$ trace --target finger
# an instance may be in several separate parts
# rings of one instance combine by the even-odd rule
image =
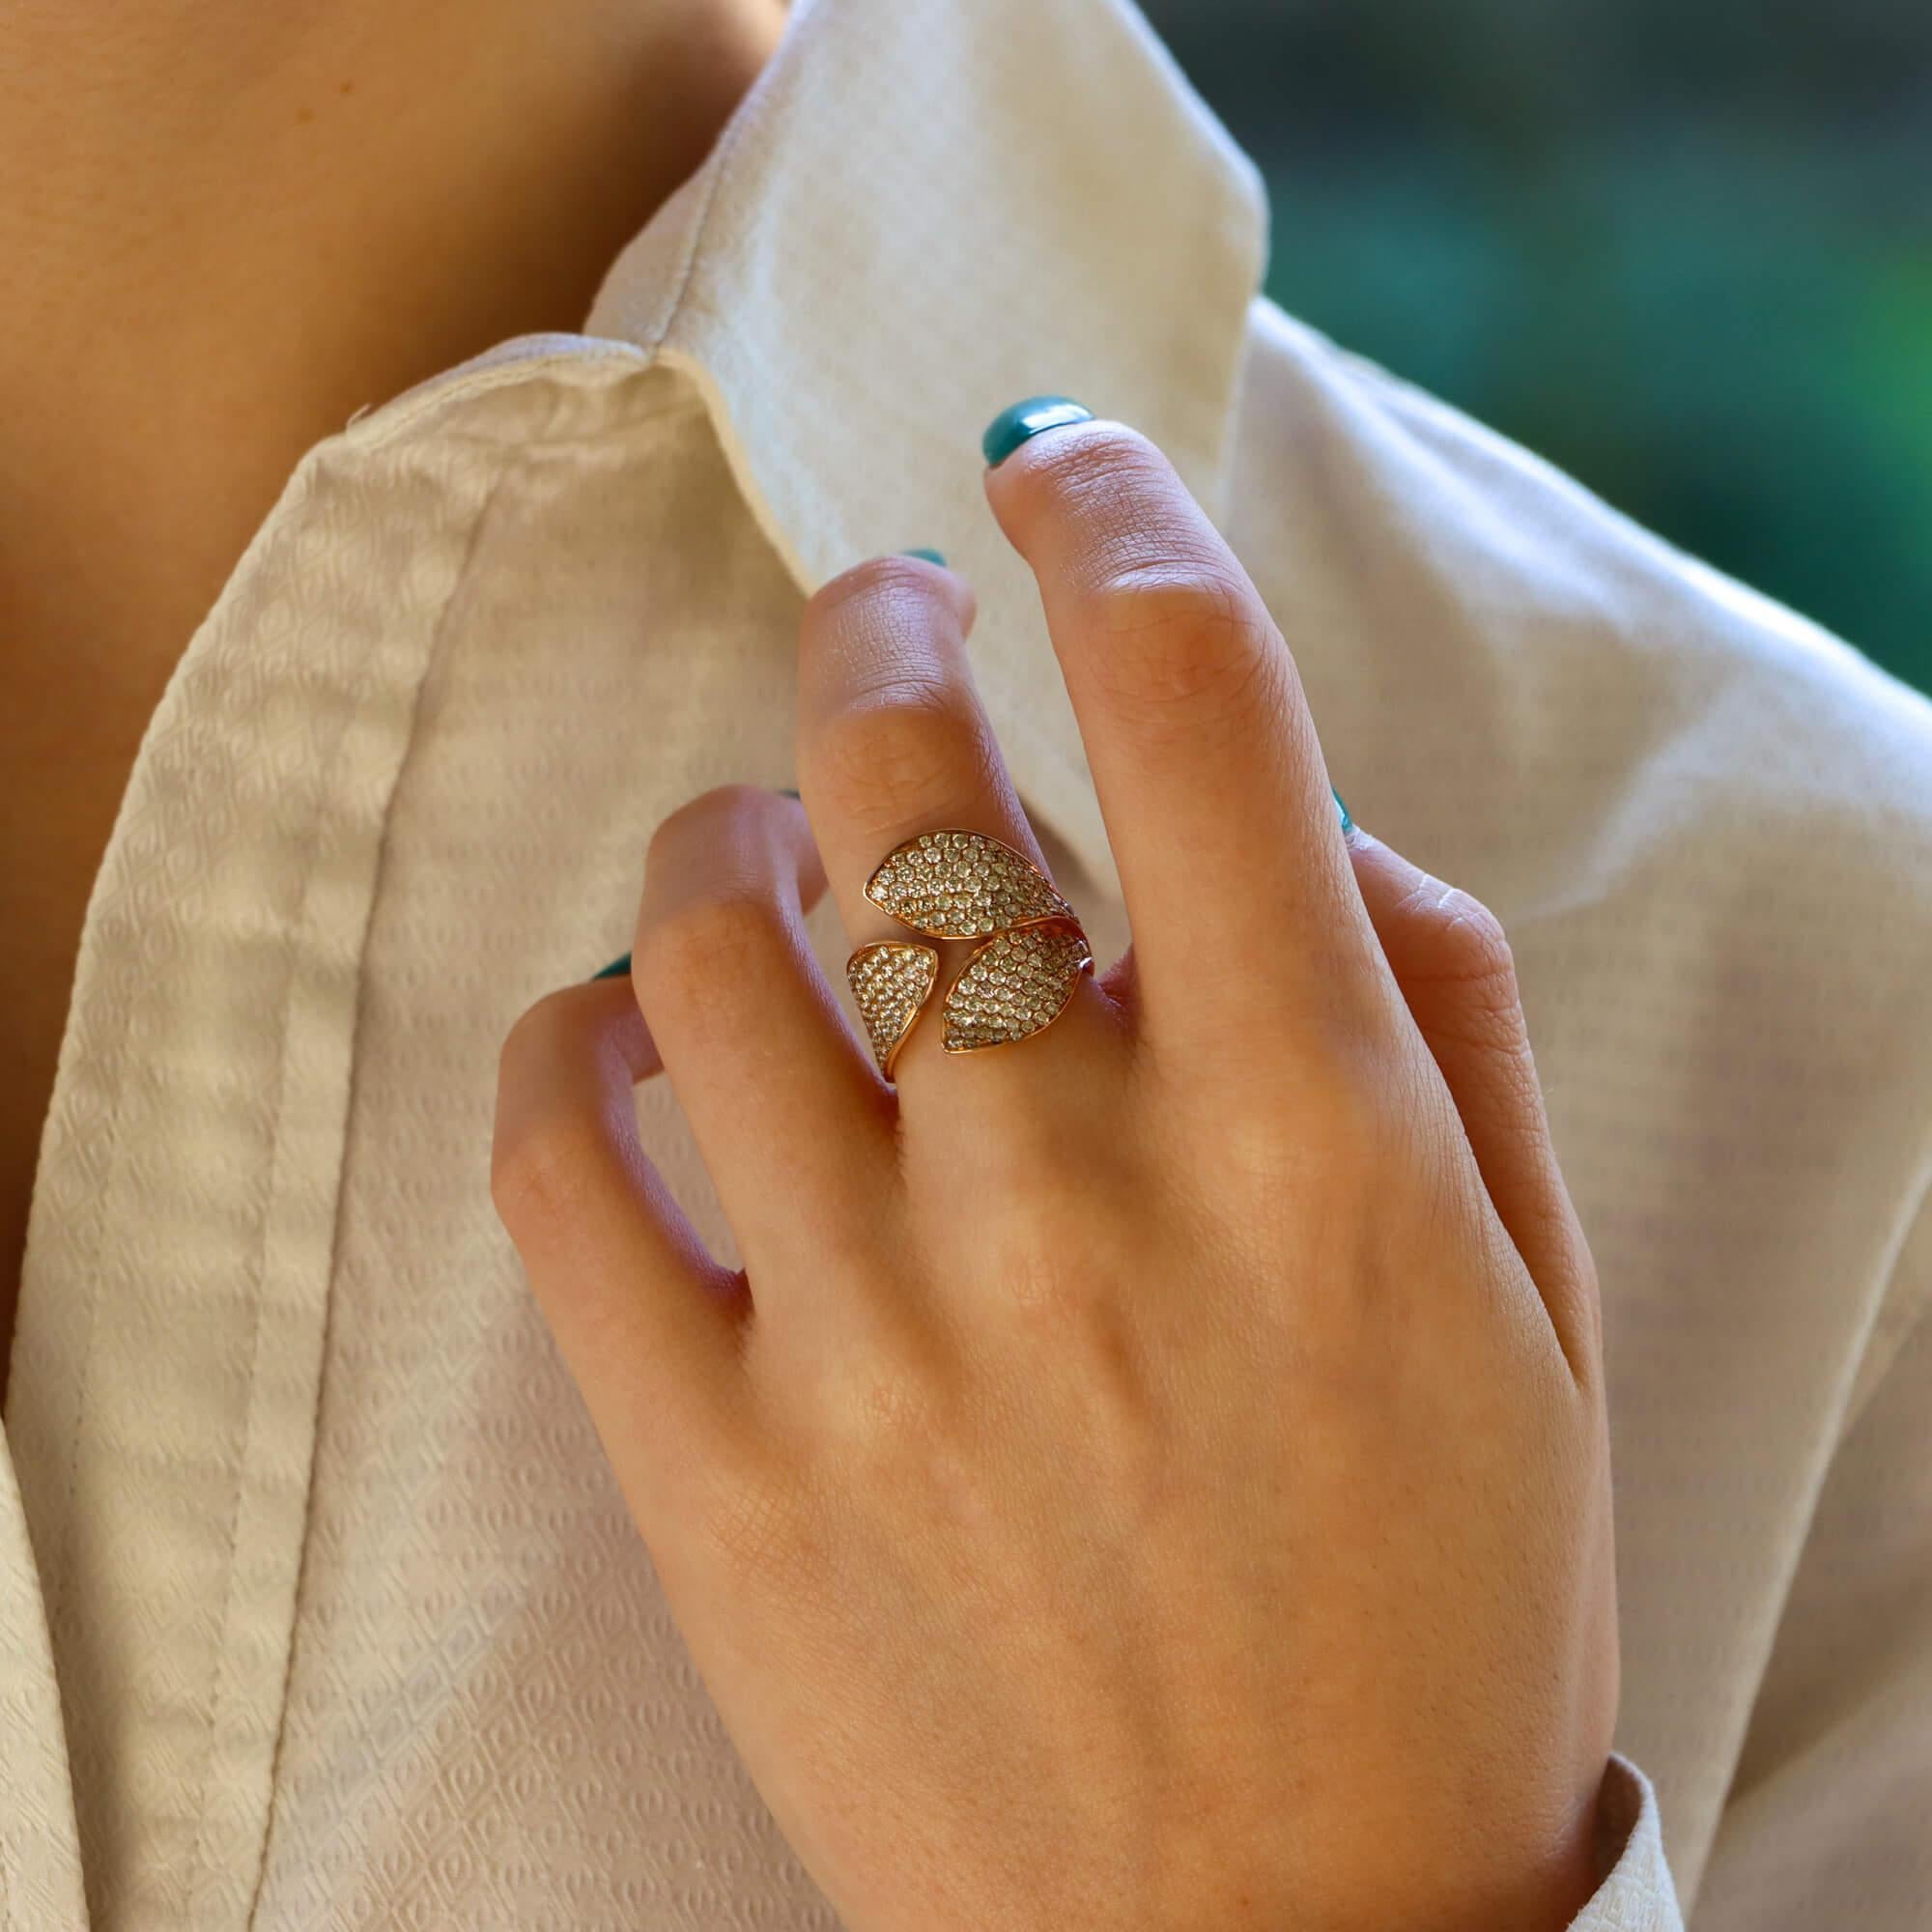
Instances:
[[[1133,931],[1143,997],[1142,1030],[1154,1043],[1215,1044],[1248,1065],[1256,1032],[1390,1025],[1399,1008],[1350,877],[1320,744],[1292,655],[1246,574],[1160,450],[1123,424],[1088,419],[1062,423],[1022,442],[985,474],[987,497],[1003,529],[1033,569],[1094,779]]]
[[[1426,872],[1378,838],[1355,826],[1347,839],[1362,899],[1414,1023],[1452,1096],[1486,1190],[1504,1227],[1543,1295],[1566,1355],[1578,1373],[1601,1357],[1598,1289],[1585,1238],[1556,1160],[1519,991],[1512,950],[1499,921],[1480,900]]]
[[[631,971],[639,1005],[764,1309],[765,1264],[810,1244],[839,1252],[871,1224],[897,1179],[890,1099],[825,979],[804,925],[804,912],[824,891],[824,874],[804,811],[796,801],[757,786],[735,784],[705,792],[665,819],[651,838]]]
[[[660,1069],[656,1049],[628,982],[601,980],[558,990],[534,1003],[512,1027],[500,1052],[491,1167],[492,1200],[525,1264],[532,1290],[641,1526],[723,1463],[739,1399],[736,1340],[750,1308],[741,1278],[711,1257],[639,1145],[634,1085]]]
[[[866,897],[867,883],[899,841],[938,829],[956,828],[992,836],[1046,875],[1046,863],[1017,798],[971,676],[964,642],[975,612],[971,589],[953,573],[922,560],[885,556],[858,566],[820,588],[807,609],[801,630],[797,763],[799,781],[837,902],[855,946],[878,939],[919,940],[921,935]],[[1004,1095],[1013,1080],[1037,1081],[1077,1052],[1103,1001],[1088,974],[1072,970],[1066,1005],[1044,1030],[1009,1047],[964,1053],[943,1052],[945,992],[981,945],[1000,943],[983,929],[971,938],[925,935],[940,953],[939,985],[893,1066],[902,1101],[934,1081],[947,1083],[947,1097]],[[1030,889],[1032,875],[1014,867],[1012,879]]]

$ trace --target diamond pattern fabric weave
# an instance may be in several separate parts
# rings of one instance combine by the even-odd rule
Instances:
[[[0,1471],[0,1932],[352,1932],[550,1926],[599,1932],[833,1932],[836,1921],[733,1752],[489,1199],[497,1051],[519,1011],[629,944],[645,844],[660,818],[715,783],[792,783],[796,628],[806,595],[859,557],[934,541],[977,590],[973,670],[1051,871],[1105,961],[1126,948],[1128,905],[1032,580],[985,511],[978,433],[1016,397],[1066,392],[1151,434],[1228,535],[1293,646],[1330,774],[1360,822],[1493,907],[1510,932],[1557,1148],[1601,1271],[1615,1488],[1624,1698],[1602,1810],[1601,1881],[1577,1932],[1901,1932],[1923,1923],[1932,1783],[1932,710],[1833,639],[1650,537],[1537,460],[1302,327],[1258,296],[1267,226],[1256,175],[1119,0],[794,0],[781,51],[700,170],[614,261],[580,333],[519,338],[365,412],[307,453],[182,660],[147,728],[90,901],[32,1205]],[[643,1145],[721,1261],[738,1258],[685,1121],[663,1080],[637,1090]],[[844,998],[847,939],[829,895],[808,922],[819,968]],[[1338,836],[1329,814],[1254,838]]]

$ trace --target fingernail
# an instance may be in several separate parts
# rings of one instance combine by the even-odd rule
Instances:
[[[629,951],[592,976],[593,980],[628,975],[632,964],[632,954]]]
[[[987,427],[982,437],[982,449],[987,466],[996,468],[1025,441],[1044,431],[1091,419],[1092,412],[1078,403],[1062,396],[1043,395],[1027,398],[1002,411]]]
[[[934,548],[915,548],[898,553],[903,555],[927,561],[941,567],[946,567],[947,560],[943,553]]]
[[[798,790],[789,788],[773,788],[781,794],[802,802],[801,794]]]
[[[1354,827],[1354,823],[1345,803],[1331,784],[1331,794],[1335,801],[1340,817],[1341,828],[1345,836]]]

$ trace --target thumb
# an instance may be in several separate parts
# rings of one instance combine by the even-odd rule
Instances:
[[[1499,1218],[1543,1293],[1573,1369],[1597,1356],[1600,1334],[1596,1280],[1584,1236],[1556,1159],[1520,1001],[1513,952],[1499,919],[1475,896],[1427,872],[1356,824],[1346,835],[1360,894],[1413,1021],[1455,1102],[1481,1176]]]

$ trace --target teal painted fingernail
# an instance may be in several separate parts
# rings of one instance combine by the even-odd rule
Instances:
[[[946,567],[947,560],[943,553],[934,548],[915,548],[898,553],[903,555],[927,561],[941,567]]]
[[[629,975],[632,963],[632,954],[628,952],[591,977],[597,980]]]
[[[1354,823],[1345,803],[1331,784],[1331,795],[1334,799],[1339,811],[1341,828],[1345,835],[1354,827]]]
[[[1002,411],[988,425],[982,437],[982,449],[987,466],[996,468],[1025,441],[1044,431],[1091,419],[1092,412],[1068,398],[1047,394],[1024,399]]]

